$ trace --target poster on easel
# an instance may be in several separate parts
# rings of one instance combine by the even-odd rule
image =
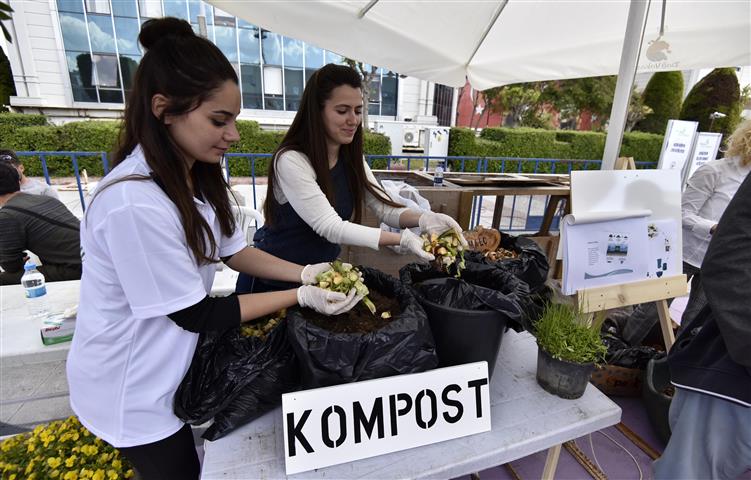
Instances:
[[[593,287],[624,284],[681,274],[682,268],[681,221],[681,172],[677,170],[612,170],[608,171],[571,171],[571,190],[572,214],[562,221],[561,247],[563,263],[563,286],[565,295]]]
[[[688,161],[694,142],[695,135],[698,128],[698,122],[678,120],[669,120],[668,122],[657,169],[675,170],[682,172]]]
[[[684,171],[683,183],[684,187],[690,177],[694,174],[696,170],[709,161],[716,159],[721,144],[722,134],[709,132],[700,132],[696,135],[689,161]]]

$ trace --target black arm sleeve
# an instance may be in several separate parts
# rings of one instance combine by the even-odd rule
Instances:
[[[189,307],[167,315],[170,319],[185,330],[197,333],[212,332],[221,332],[239,326],[241,322],[240,309],[239,301],[236,295],[232,295],[225,297],[212,297],[206,296],[199,302]]]

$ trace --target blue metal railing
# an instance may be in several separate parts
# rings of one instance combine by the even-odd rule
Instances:
[[[409,170],[433,171],[437,166],[443,167],[445,171],[488,173],[543,173],[566,174],[574,170],[584,170],[599,169],[601,160],[584,160],[510,157],[445,156],[366,155],[366,160],[371,168]],[[68,157],[75,177],[82,209],[85,213],[86,207],[81,178],[79,158],[100,157],[105,175],[109,170],[107,152],[54,151],[20,151],[16,154],[20,157],[37,157],[41,161],[42,169],[47,184],[51,184],[47,160],[51,157]],[[509,231],[525,231],[536,230],[534,223],[540,217],[532,214],[533,196],[513,196],[510,211],[508,225],[501,225],[502,229]],[[227,179],[231,179],[231,170],[239,165],[243,160],[247,162],[251,182],[253,209],[259,209],[257,190],[256,165],[258,159],[268,160],[272,154],[244,153],[228,153],[225,168]],[[470,219],[470,228],[480,224],[483,206],[483,195],[474,196]],[[514,219],[518,200],[523,201],[520,197],[527,198],[526,211],[522,217],[525,221],[523,226],[515,225]],[[655,168],[656,162],[636,162],[637,168]],[[546,197],[542,210],[547,206],[550,197]],[[562,212],[558,211],[554,223],[558,221]]]

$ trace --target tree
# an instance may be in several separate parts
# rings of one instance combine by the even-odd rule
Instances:
[[[642,95],[644,105],[649,107],[653,110],[634,126],[636,130],[653,133],[661,134],[665,132],[668,120],[678,118],[680,114],[683,95],[683,75],[679,70],[669,72],[657,72],[650,79]]]
[[[652,107],[644,104],[644,96],[637,91],[633,86],[628,109],[626,121],[624,128],[626,132],[630,132],[637,123],[653,112]]]
[[[16,94],[15,87],[9,61],[2,49],[0,49],[0,110],[4,110],[4,106],[9,105],[9,97]]]
[[[522,125],[528,116],[528,112],[532,111],[536,112],[541,106],[540,100],[541,96],[541,88],[539,83],[521,83],[492,88],[484,91],[486,97],[491,109],[497,113],[509,115],[513,126]]]
[[[740,121],[741,105],[741,92],[736,73],[734,68],[716,68],[696,84],[691,90],[684,101],[680,116],[680,120],[691,120],[699,123],[698,131],[723,133],[723,139],[727,138],[732,132]],[[723,113],[725,117],[712,120],[709,116],[715,112]]]
[[[562,117],[577,118],[585,111],[592,113],[592,118],[602,125],[607,121],[612,106],[617,76],[600,76],[556,81],[544,82],[542,90],[541,101],[552,104],[560,113]]]
[[[371,65],[366,65],[361,62],[353,60],[354,59],[345,58],[344,62],[349,66],[358,71],[362,78],[363,107],[362,114],[362,125],[364,130],[368,131],[369,127],[368,112],[370,96],[372,89],[372,83],[377,77],[377,73],[378,67]]]
[[[11,20],[11,14],[13,11],[8,2],[0,0],[0,28],[5,38],[8,42],[12,42],[12,38],[3,21]]]

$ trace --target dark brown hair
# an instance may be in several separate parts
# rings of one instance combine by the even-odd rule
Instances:
[[[113,165],[121,164],[138,144],[142,147],[146,161],[160,185],[179,211],[188,246],[199,263],[217,261],[218,247],[210,227],[196,208],[186,179],[190,174],[195,192],[214,208],[223,235],[229,236],[234,232],[235,224],[229,201],[228,186],[222,174],[220,165],[196,161],[189,172],[184,158],[171,136],[164,122],[165,117],[187,114],[197,108],[228,80],[238,83],[236,72],[221,51],[209,41],[194,34],[189,23],[175,18],[150,19],[144,24],[139,35],[139,41],[147,51],[140,62],[133,81],[133,86],[126,103],[119,145],[114,154]],[[168,106],[158,119],[152,112],[152,97],[160,93],[168,98]],[[130,176],[122,180],[134,179]]]
[[[335,196],[329,166],[325,131],[322,115],[325,102],[330,98],[334,89],[345,84],[358,90],[362,88],[361,76],[351,67],[342,65],[328,64],[315,72],[308,81],[304,90],[299,108],[290,127],[273,156],[273,161],[269,164],[267,194],[264,206],[265,223],[272,226],[279,204],[274,195],[275,175],[275,163],[283,152],[290,150],[299,151],[307,156],[316,174],[316,181],[331,205],[335,207]],[[364,201],[364,190],[368,191],[381,201],[393,207],[403,207],[400,204],[393,202],[383,190],[369,182],[366,176],[363,158],[363,131],[360,123],[351,143],[340,145],[340,156],[345,162],[349,185],[354,201],[354,222],[359,223],[362,218],[362,209]]]

